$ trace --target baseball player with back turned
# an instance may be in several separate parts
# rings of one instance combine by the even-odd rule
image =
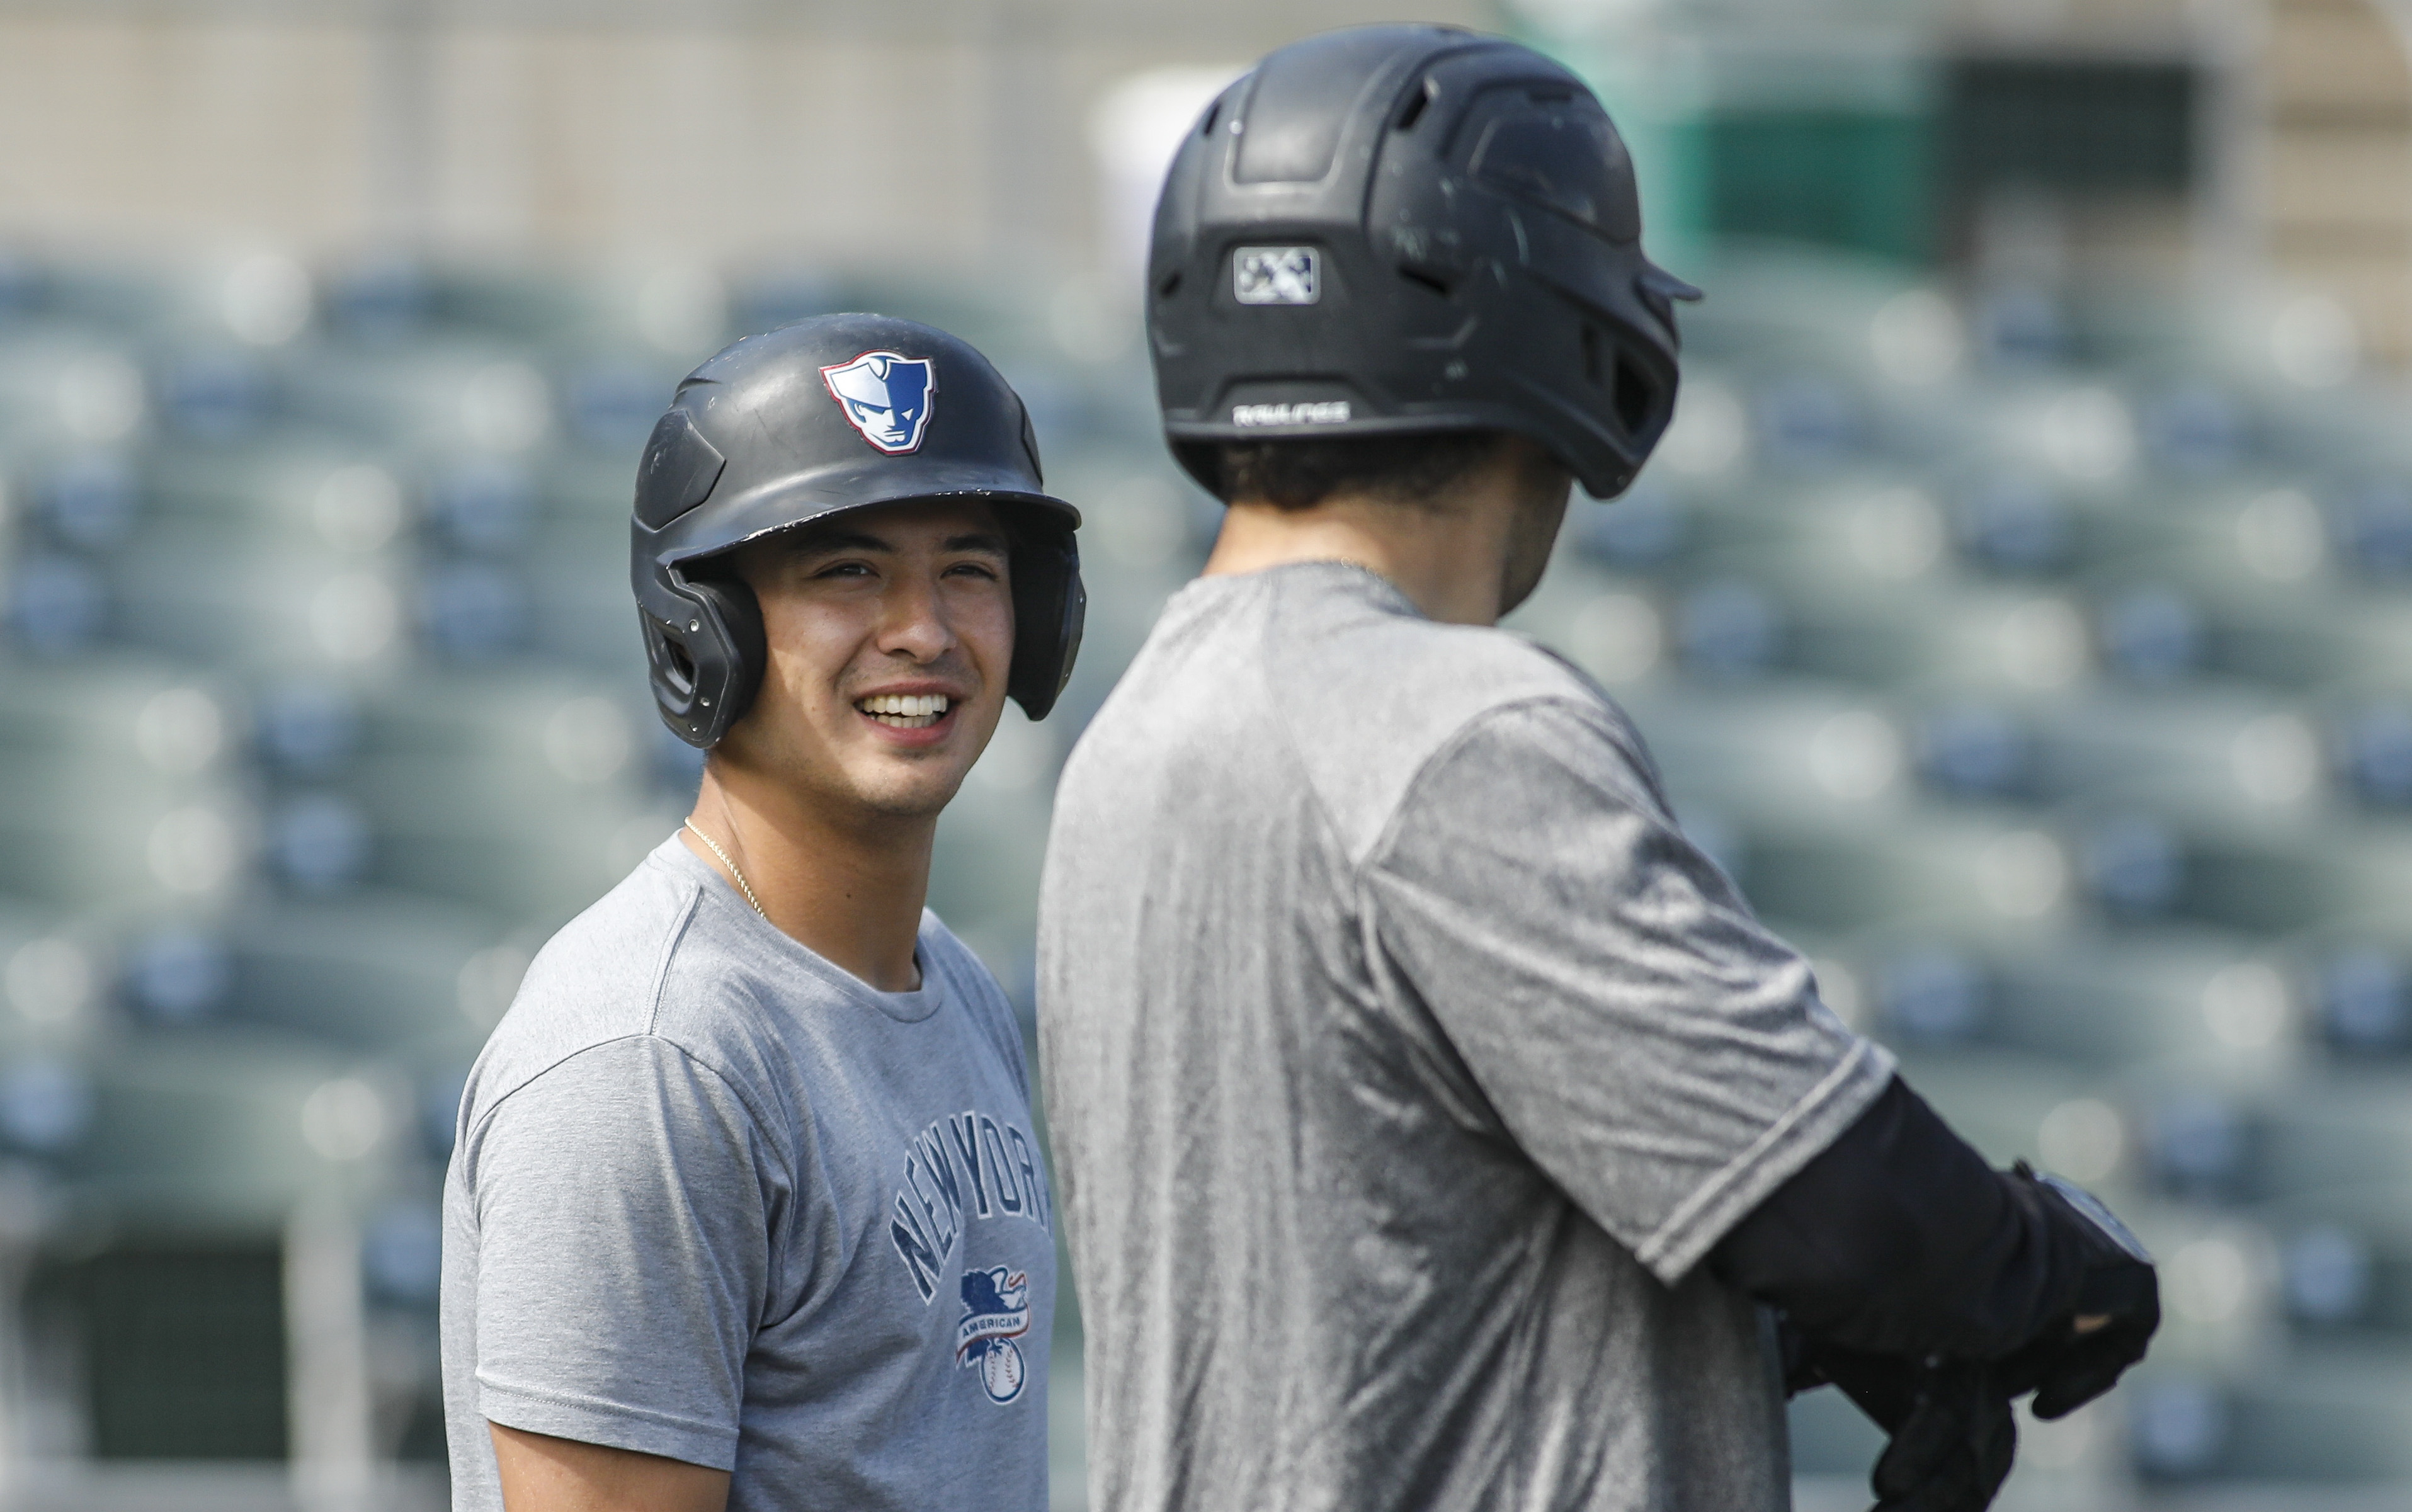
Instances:
[[[1874,1480],[1885,1508],[1974,1512],[2008,1471],[2015,1397],[2052,1417],[2104,1391],[2140,1355],[2159,1315],[2150,1259],[2090,1196],[2048,1177],[1993,1170],[1819,1001],[1810,972],[1675,827],[1641,739],[1592,681],[1494,622],[1537,585],[1576,479],[1600,499],[1624,490],[1668,423],[1677,383],[1674,301],[1697,293],[1644,258],[1632,168],[1606,113],[1577,77],[1523,47],[1449,29],[1348,30],[1282,49],[1222,95],[1182,144],[1158,205],[1146,296],[1166,433],[1180,462],[1228,506],[1204,576],[1179,593],[1069,758],[1041,895],[1041,1051],[1063,1203],[1085,1322],[1092,1505],[1117,1512],[1776,1509],[1789,1504],[1783,1390],[1833,1380],[1890,1431]]]
[[[924,906],[935,823],[1012,698],[1041,718],[1062,690],[1083,613],[1071,506],[1046,494],[1024,407],[982,355],[946,333],[900,319],[822,316],[729,346],[686,378],[647,446],[634,499],[632,572],[657,707],[672,731],[710,754],[686,826],[547,945],[471,1074],[446,1188],[442,1347],[454,1506],[478,1512],[1041,1511],[1047,1504],[1045,1387],[1054,1288],[1054,1211],[1036,1146],[1020,1028],[992,976]]]

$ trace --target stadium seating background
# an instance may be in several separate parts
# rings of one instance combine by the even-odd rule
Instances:
[[[1081,506],[1092,617],[1081,669],[1055,719],[1007,722],[945,822],[933,901],[1029,1009],[1033,887],[1056,765],[1170,593],[1200,562],[1217,515],[1163,456],[1138,354],[1066,342],[1060,314],[941,282],[250,260],[10,264],[0,277],[0,469],[9,502],[0,680],[0,1244],[21,1496],[104,1505],[86,1466],[121,1467],[109,1505],[198,1505],[196,1461],[293,1461],[302,1493],[440,1500],[434,1357],[434,1203],[461,1077],[537,944],[676,826],[698,766],[651,716],[625,582],[625,520],[635,453],[676,377],[724,338],[820,309],[879,308],[949,326],[987,347],[1030,400],[1052,486]],[[1574,508],[1544,590],[1511,621],[1597,675],[1649,736],[1685,827],[1814,960],[1829,1004],[1895,1048],[1915,1082],[1995,1159],[2035,1158],[2103,1191],[2162,1256],[2169,1321],[2151,1363],[2108,1402],[2028,1432],[2012,1505],[2381,1505],[2412,1485],[2412,473],[2395,390],[2346,381],[2309,388],[2206,310],[2126,289],[1941,288],[1847,258],[1733,250],[1704,270],[1677,430],[1627,499]],[[1805,1505],[1847,1505],[1875,1440],[1831,1392],[1795,1410]],[[1056,1399],[1059,1506],[1080,1506],[1077,1307],[1067,1305]]]

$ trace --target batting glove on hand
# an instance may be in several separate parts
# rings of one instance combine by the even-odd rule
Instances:
[[[1878,1499],[1874,1512],[1984,1512],[2011,1469],[2017,1439],[2009,1395],[1990,1367],[1977,1363],[1915,1360],[1825,1344],[1794,1334],[1787,1355],[1799,1362],[1791,1376],[1804,1386],[1831,1381],[1890,1436],[1871,1475],[1871,1486]]]
[[[2040,1419],[2056,1419],[2110,1390],[2125,1370],[2142,1358],[2160,1320],[2156,1271],[2150,1256],[2134,1235],[2092,1195],[2055,1176],[2038,1174],[2021,1161],[2012,1171],[2022,1196],[2041,1208],[2057,1239],[2078,1244],[2086,1255],[2082,1282],[2068,1318],[1998,1365],[1999,1379],[2010,1396],[2035,1391],[2031,1411]]]
[[[1983,1512],[1991,1504],[2013,1464],[2017,1434],[2009,1399],[1983,1364],[1945,1363],[1924,1368],[1916,1385],[1914,1404],[1875,1468],[1871,1483],[1877,1497],[1875,1512]]]

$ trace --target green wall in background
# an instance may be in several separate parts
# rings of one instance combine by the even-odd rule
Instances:
[[[1949,110],[1937,86],[1948,81],[1926,58],[1851,71],[1825,58],[1802,59],[1790,69],[1759,57],[1746,70],[1730,66],[1696,49],[1656,59],[1603,42],[1527,37],[1585,76],[1608,108],[1633,155],[1643,200],[1646,244],[1653,257],[1678,272],[1728,240],[1787,241],[1907,263],[1927,263],[1941,251],[1941,181]]]
[[[1599,38],[1555,47],[1537,38],[1593,82],[1625,138],[1640,177],[1649,250],[1677,272],[1726,241],[1784,241],[1916,266],[1953,257],[1973,206],[1996,190],[2028,191],[2070,200],[2182,200],[2197,189],[2201,85],[2184,59],[2108,59],[2051,54],[1967,56],[1905,51],[1855,67],[1830,51],[1789,56],[1761,49],[1620,49]]]
[[[1674,128],[1696,139],[1686,157],[1700,179],[1695,194],[1705,239],[1783,239],[1907,262],[1923,262],[1934,255],[1937,224],[1932,123],[1926,116],[1823,109],[1751,110],[1712,114]]]

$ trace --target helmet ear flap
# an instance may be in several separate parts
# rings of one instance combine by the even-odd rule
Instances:
[[[686,743],[708,751],[747,712],[757,691],[768,656],[758,602],[744,582],[731,579],[691,579],[673,575],[672,593],[689,611],[684,624],[664,620],[640,608],[640,624],[647,653],[649,676],[658,710],[666,725]]]
[[[1079,568],[1077,540],[1068,529],[1024,533],[1016,543],[1012,564],[1012,593],[1016,620],[1015,642],[1007,690],[1033,721],[1043,719],[1052,708],[1075,665],[1085,624],[1085,593]]]

